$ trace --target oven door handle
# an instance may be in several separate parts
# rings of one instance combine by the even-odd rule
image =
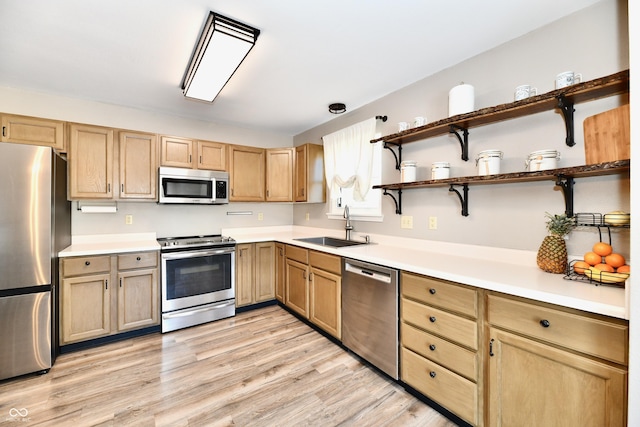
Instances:
[[[167,260],[175,259],[179,259],[199,257],[215,255],[219,255],[231,253],[235,252],[235,248],[225,248],[216,250],[192,251],[177,252],[169,253],[165,253],[161,255],[162,259],[169,259]]]
[[[206,307],[194,309],[186,311],[182,311],[175,313],[163,313],[162,317],[166,319],[184,317],[193,315],[197,313],[209,311],[215,309],[226,307],[231,305],[235,305],[235,300],[225,301],[217,304],[207,305]]]

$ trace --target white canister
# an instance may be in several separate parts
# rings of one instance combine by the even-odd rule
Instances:
[[[545,170],[554,169],[558,167],[558,161],[560,158],[560,152],[554,150],[549,149],[543,150],[535,151],[529,154],[527,159],[525,165],[527,171],[540,171]]]
[[[445,179],[450,177],[450,164],[447,162],[433,162],[431,170],[431,179]]]
[[[449,95],[449,117],[457,115],[471,112],[475,110],[475,105],[474,88],[472,85],[461,83],[450,90]]]
[[[417,161],[402,161],[401,164],[401,181],[403,183],[416,181],[416,173]]]
[[[482,176],[487,175],[500,174],[500,160],[502,159],[503,155],[502,151],[498,150],[486,150],[479,153],[476,159],[476,163],[478,167],[478,175]]]

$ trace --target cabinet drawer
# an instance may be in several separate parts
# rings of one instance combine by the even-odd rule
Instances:
[[[110,256],[91,256],[93,257],[62,258],[62,273],[64,277],[101,273],[109,272],[111,268],[111,260]]]
[[[447,368],[477,383],[478,369],[477,353],[466,349],[440,338],[418,329],[408,324],[401,323],[401,334],[402,346]]]
[[[143,252],[141,253],[133,253],[121,254],[117,256],[118,262],[118,269],[121,270],[141,268],[149,268],[157,266],[157,252]]]
[[[460,344],[478,350],[478,344],[477,325],[475,321],[463,318],[444,311],[409,300],[402,298],[402,320],[417,327]]]
[[[488,316],[490,324],[548,342],[618,363],[626,365],[628,352],[628,327],[626,322],[614,323],[600,318],[590,317],[508,299],[493,295],[488,296]]]
[[[403,272],[401,278],[402,295],[428,304],[477,318],[478,313],[477,292],[476,290],[464,287],[442,280]]]
[[[409,350],[402,348],[401,364],[402,368],[401,379],[406,383],[446,408],[474,425],[478,425],[478,394],[476,384],[432,362]]]
[[[340,275],[341,273],[341,258],[337,256],[320,252],[313,251],[309,251],[309,264],[313,267],[317,268],[334,273]]]
[[[309,257],[308,253],[310,252],[308,250],[300,247],[287,245],[285,250],[286,258],[295,260],[304,264],[308,264]]]

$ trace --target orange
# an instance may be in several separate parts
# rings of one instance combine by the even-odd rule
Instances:
[[[619,273],[630,273],[630,266],[628,265],[623,265],[619,267],[618,267],[616,271]]]
[[[606,243],[602,242],[599,242],[593,245],[592,251],[601,256],[606,256],[612,253],[612,246]]]
[[[587,262],[581,261],[577,261],[573,264],[573,268],[576,274],[584,274],[585,269],[589,269],[589,265]]]
[[[594,265],[594,268],[601,271],[610,272],[614,272],[614,268],[611,266],[607,264],[603,263],[599,263],[599,264]]]
[[[605,263],[615,268],[621,267],[621,266],[625,265],[626,261],[624,257],[621,255],[616,253],[612,253],[609,255],[605,256]]]
[[[592,265],[592,266],[597,264],[602,263],[602,256],[599,255],[594,252],[586,252],[584,256],[584,261],[590,265]]]

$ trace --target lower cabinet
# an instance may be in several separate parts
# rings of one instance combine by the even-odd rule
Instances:
[[[263,242],[259,243],[238,244],[236,247],[236,306],[239,307],[275,299],[275,281],[276,277],[275,252],[275,244],[272,242]]]
[[[275,295],[277,300],[284,304],[285,300],[285,288],[286,264],[285,249],[285,245],[281,243],[275,243],[275,261],[276,265],[275,270],[276,275],[275,280]]]
[[[285,252],[285,305],[300,315],[308,319],[314,324],[336,338],[341,339],[341,257],[290,245],[286,245]]]
[[[61,258],[60,263],[61,288],[60,313],[60,344],[63,345],[87,340],[159,324],[158,252],[154,251],[127,254]]]

